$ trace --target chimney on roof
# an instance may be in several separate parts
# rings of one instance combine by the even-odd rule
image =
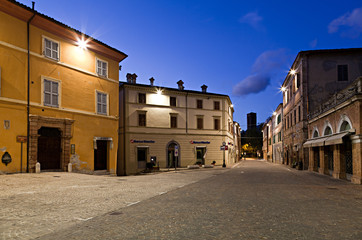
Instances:
[[[32,1],[32,10],[35,10],[35,3],[36,2]]]
[[[137,76],[134,72],[134,74],[127,73],[126,78],[127,78],[127,82],[132,84],[136,84],[136,80]]]
[[[148,80],[150,80],[150,85],[153,86],[154,86],[154,80],[156,80],[152,77]]]
[[[205,84],[201,86],[202,92],[205,93],[206,93],[207,89],[208,85],[207,87]]]
[[[180,80],[177,82],[179,90],[184,90],[184,85],[183,87],[184,82],[181,80]]]

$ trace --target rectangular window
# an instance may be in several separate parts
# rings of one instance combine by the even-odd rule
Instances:
[[[338,81],[348,81],[348,65],[338,65]]]
[[[59,43],[55,41],[51,40],[47,38],[42,38],[44,39],[43,46],[44,44],[43,55],[47,57],[55,60],[59,60]]]
[[[296,90],[298,90],[300,86],[300,80],[301,82],[300,77],[300,73],[296,73],[295,78],[295,82]]]
[[[275,140],[276,136],[274,134],[273,136],[273,145],[276,141]]]
[[[43,91],[44,97],[44,105],[46,106],[59,107],[58,98],[59,100],[59,83],[55,81],[52,81],[44,79],[44,93]]]
[[[106,77],[108,76],[108,63],[99,59],[95,60],[97,61],[97,73],[99,76]]]
[[[146,113],[144,112],[141,113],[141,111],[138,115],[138,126],[146,126]]]
[[[97,92],[97,112],[98,114],[107,115],[107,94],[99,92]]]
[[[197,129],[203,129],[203,117],[197,117]]]
[[[296,124],[296,110],[294,110],[294,124]]]
[[[176,107],[176,97],[170,97],[170,106],[172,106]]]
[[[281,136],[281,132],[279,132],[278,135],[278,142],[282,141]]]
[[[214,120],[214,130],[220,130],[220,119],[216,118]]]
[[[300,123],[301,119],[301,106],[298,106],[298,120]]]
[[[202,109],[203,107],[203,101],[198,99],[197,102],[197,107],[198,109]]]
[[[144,93],[139,93],[138,95],[138,99],[139,101],[137,102],[144,104],[146,103],[146,94]]]
[[[171,115],[170,118],[170,124],[171,128],[177,128],[177,116],[175,115]]]
[[[280,113],[277,117],[277,123],[278,125],[281,121],[281,115]]]
[[[220,110],[220,102],[218,101],[214,101],[214,110]]]

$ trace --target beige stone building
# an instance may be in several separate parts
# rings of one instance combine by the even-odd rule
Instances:
[[[263,145],[262,149],[263,153],[263,159],[266,160],[271,161],[273,157],[272,154],[273,154],[272,147],[272,119],[270,116],[265,122],[262,128],[263,138]]]
[[[318,172],[324,174],[330,175],[336,178],[351,180],[354,183],[362,184],[362,91],[362,77],[359,77],[348,87],[332,96],[329,100],[320,105],[320,107],[313,112],[310,113],[310,117],[308,131],[308,140],[303,146],[309,151],[309,170]]]
[[[277,163],[283,163],[283,146],[282,141],[283,129],[282,125],[283,125],[282,119],[283,111],[283,104],[281,103],[274,112],[272,116],[272,130],[271,128],[272,134],[272,152],[273,150],[272,157],[272,162]]]
[[[237,155],[233,135],[233,114],[234,110],[229,97],[227,95],[208,93],[207,86],[203,85],[201,91],[185,90],[182,81],[178,81],[178,88],[167,88],[153,85],[154,78],[150,78],[150,85],[136,84],[137,74],[127,74],[127,82],[120,83],[119,91],[120,99],[120,114],[118,164],[118,172],[122,174],[133,174],[145,170],[151,161],[162,168],[184,167],[195,164],[208,165],[215,161],[217,165],[223,164],[223,157],[227,166],[237,161]],[[227,148],[223,156],[224,151],[219,149],[224,141]]]
[[[303,148],[303,143],[308,139],[308,123],[309,113],[313,112],[317,109],[337,92],[343,89],[359,76],[362,76],[361,62],[362,52],[362,48],[356,49],[336,49],[305,51],[299,52],[292,66],[290,71],[286,77],[282,86],[283,96],[284,139],[283,141],[284,149],[284,162],[288,165],[295,165],[300,162],[303,163],[303,169],[308,169],[309,163],[309,154],[308,150]]]

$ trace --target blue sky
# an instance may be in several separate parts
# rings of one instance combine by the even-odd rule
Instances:
[[[336,1],[332,0],[296,1],[266,0],[250,1],[222,0],[218,1],[206,0],[104,0],[100,1],[84,0],[64,0],[60,1],[36,0],[35,10],[56,19],[126,53],[129,57],[121,63],[120,81],[124,81],[128,72],[138,74],[138,83],[148,84],[150,76],[155,78],[155,85],[177,88],[177,80],[183,80],[186,89],[201,90],[201,85],[206,84],[209,92],[229,95],[235,107],[234,119],[240,123],[244,130],[246,127],[246,114],[252,111],[257,113],[257,122],[264,122],[283,99],[278,90],[298,52],[304,50],[361,47],[362,37],[362,2],[355,0]],[[31,0],[20,0],[21,3],[31,6]]]

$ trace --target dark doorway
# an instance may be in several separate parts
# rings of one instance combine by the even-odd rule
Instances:
[[[138,168],[141,169],[146,169],[147,156],[147,152],[148,148],[142,147],[138,147],[137,150],[137,154]]]
[[[107,170],[107,165],[108,153],[107,155],[108,149],[107,147],[108,145],[106,140],[98,140],[96,141],[97,145],[97,149],[94,150],[94,170]]]
[[[330,176],[331,175],[333,174],[334,166],[333,149],[331,146],[325,146],[324,153],[325,151],[325,157],[327,160],[328,168]]]
[[[61,170],[61,133],[59,129],[55,128],[41,127],[38,131],[39,136],[38,139],[38,151],[37,153],[38,157],[38,161],[40,164],[42,170]]]
[[[345,166],[345,170],[346,174],[352,175],[353,173],[353,164],[352,149],[352,145],[351,140],[347,139],[348,140],[345,140],[343,145],[342,146],[342,150],[344,154],[343,153],[345,160],[344,162]],[[348,176],[347,176],[348,178],[350,177]]]
[[[206,148],[204,147],[198,147],[196,148],[197,158],[197,164],[201,164],[204,165],[205,163],[205,159],[204,157],[206,152]]]

